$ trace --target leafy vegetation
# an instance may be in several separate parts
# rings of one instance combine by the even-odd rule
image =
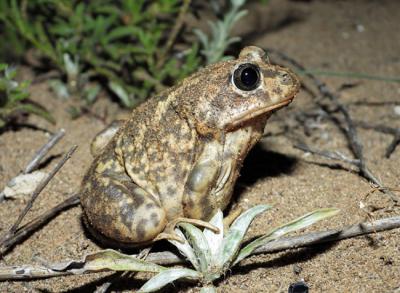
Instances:
[[[27,89],[29,85],[29,81],[18,82],[14,79],[17,73],[15,68],[11,68],[4,64],[0,64],[0,128],[2,128],[19,113],[31,113],[39,116],[49,121],[54,123],[53,117],[42,107],[27,100],[29,96]]]
[[[231,5],[227,12],[223,15],[222,19],[218,19],[218,20],[214,22],[210,21],[208,22],[211,32],[211,36],[209,37],[202,31],[198,29],[193,30],[202,44],[203,50],[200,52],[205,56],[207,64],[211,64],[223,59],[226,48],[231,44],[240,41],[240,37],[230,37],[230,33],[235,23],[248,13],[240,8],[245,4],[246,0],[231,0]],[[213,8],[217,14],[219,11],[219,7]]]
[[[99,84],[116,95],[123,106],[132,107],[152,94],[165,88],[188,75],[203,64],[215,62],[221,59],[227,47],[239,38],[229,38],[230,31],[235,22],[246,13],[241,8],[246,0],[230,0],[226,14],[221,14],[221,20],[210,22],[211,36],[207,37],[206,33],[196,30],[196,36],[192,30],[183,26],[184,18],[188,13],[197,15],[199,7],[206,7],[189,0],[161,0],[157,1],[131,0],[114,1],[110,0],[89,1],[69,0],[42,0],[38,1],[16,0],[0,0],[0,24],[3,28],[3,34],[11,43],[13,54],[20,54],[32,47],[30,58],[36,66],[46,71],[56,69],[60,74],[59,78],[49,83],[58,95],[66,97],[76,93],[89,104],[95,100],[100,89]],[[200,45],[196,37],[200,38],[202,48],[200,53]]]

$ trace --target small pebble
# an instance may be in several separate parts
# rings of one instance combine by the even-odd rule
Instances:
[[[356,30],[359,32],[364,32],[365,31],[365,27],[361,24],[357,24],[356,26]]]
[[[399,116],[400,116],[400,106],[395,106],[394,109],[394,113]]]
[[[293,272],[298,275],[299,274],[301,273],[302,269],[299,265],[295,264],[293,266]]]

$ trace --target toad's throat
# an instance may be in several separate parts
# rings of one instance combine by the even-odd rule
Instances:
[[[267,106],[269,107],[264,107],[255,111],[247,112],[244,113],[238,117],[233,121],[230,123],[226,125],[226,130],[229,131],[238,127],[247,121],[263,114],[274,111],[286,106],[291,103],[294,98],[294,96],[273,105]]]

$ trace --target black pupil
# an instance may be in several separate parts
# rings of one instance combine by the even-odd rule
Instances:
[[[242,84],[248,87],[250,87],[254,85],[258,82],[258,74],[255,69],[251,67],[248,67],[244,69],[243,70],[241,73],[241,80]]]

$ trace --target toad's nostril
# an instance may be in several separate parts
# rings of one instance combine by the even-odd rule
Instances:
[[[280,75],[280,76],[282,83],[283,84],[287,84],[291,82],[291,78],[289,74],[285,72],[282,72]]]

